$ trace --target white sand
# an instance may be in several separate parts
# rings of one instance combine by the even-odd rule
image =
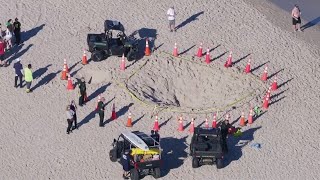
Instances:
[[[151,97],[161,99],[160,105],[168,104],[179,110],[197,109],[223,106],[249,90],[258,88],[255,93],[261,92],[260,96],[236,105],[236,109],[227,108],[219,114],[219,119],[225,112],[230,110],[232,121],[236,120],[243,110],[248,111],[249,102],[259,105],[265,87],[259,82],[254,81],[248,84],[248,77],[238,72],[237,67],[242,71],[249,57],[237,63],[231,70],[223,67],[228,53],[209,64],[212,69],[192,63],[170,58],[159,52],[149,58],[143,58],[128,68],[124,73],[119,71],[120,58],[112,57],[105,61],[84,66],[76,63],[81,59],[82,49],[86,47],[86,34],[90,32],[102,32],[104,19],[117,19],[125,25],[127,34],[142,28],[156,29],[158,34],[157,45],[164,43],[158,51],[171,52],[176,41],[180,52],[197,45],[181,56],[189,59],[196,53],[199,42],[204,41],[204,48],[212,48],[222,44],[211,52],[212,59],[232,49],[235,61],[251,53],[253,58],[252,67],[256,67],[268,61],[269,75],[283,69],[279,74],[279,85],[291,79],[272,95],[279,94],[271,100],[276,102],[250,127],[245,127],[244,135],[238,139],[230,138],[230,152],[226,159],[226,167],[220,171],[211,165],[192,170],[191,159],[187,153],[191,135],[186,131],[178,133],[176,119],[180,113],[156,110],[159,114],[160,124],[165,122],[160,131],[164,153],[163,179],[205,179],[209,178],[222,179],[316,179],[320,160],[319,147],[320,127],[317,118],[319,103],[319,53],[316,45],[308,43],[303,37],[316,31],[310,27],[302,34],[295,34],[274,22],[261,11],[254,8],[258,6],[240,1],[229,2],[215,1],[208,5],[207,1],[193,0],[182,0],[173,2],[178,12],[177,24],[202,11],[195,21],[188,23],[175,33],[170,33],[167,28],[166,11],[171,4],[169,0],[155,1],[140,0],[134,3],[130,1],[46,1],[27,0],[23,1],[8,1],[6,6],[0,5],[2,25],[9,18],[19,17],[24,31],[30,36],[21,48],[16,48],[11,59],[21,56],[23,65],[32,63],[34,71],[41,69],[41,76],[34,80],[33,86],[38,86],[32,94],[26,94],[24,90],[13,88],[14,73],[11,67],[0,69],[1,86],[0,91],[0,123],[0,179],[121,179],[122,169],[120,164],[110,162],[108,154],[113,140],[124,130],[128,111],[132,112],[134,120],[139,119],[132,129],[148,132],[153,126],[152,114],[154,107]],[[87,86],[89,94],[102,92],[107,101],[114,99],[120,117],[103,128],[98,128],[98,116],[93,113],[97,98],[93,99],[85,107],[78,109],[78,120],[83,125],[70,135],[66,135],[65,105],[73,98],[77,98],[77,91],[66,92],[66,83],[60,77],[64,58],[67,58],[69,66],[77,65],[71,71],[77,71],[76,77],[86,76],[87,81],[92,75],[92,83]],[[128,81],[128,88],[151,105],[147,107],[134,99],[122,88],[117,85],[116,81],[123,82],[144,63],[150,59],[143,69]],[[186,125],[192,117],[197,117],[196,124],[202,123],[206,114],[193,114],[183,113]],[[261,143],[262,147],[259,151],[249,147],[252,142]],[[111,115],[111,102],[106,109],[106,121]],[[237,145],[239,140],[251,142],[242,148]],[[252,73],[259,76],[263,71],[263,66]],[[233,77],[227,77],[228,71],[239,75]],[[153,179],[150,175],[143,179]],[[212,119],[212,112],[207,114]],[[47,70],[43,68],[51,64]]]

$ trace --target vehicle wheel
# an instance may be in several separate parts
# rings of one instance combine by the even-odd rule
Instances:
[[[128,61],[132,61],[136,59],[136,57],[137,53],[132,50],[130,50],[127,54],[127,59]]]
[[[219,169],[223,168],[223,159],[216,159],[216,163],[217,169]]]
[[[199,159],[195,157],[193,157],[192,162],[192,168],[198,168],[199,166]]]
[[[112,162],[116,162],[117,160],[117,153],[116,149],[112,149],[111,151],[110,149],[109,155],[110,159]]]
[[[131,180],[139,180],[140,178],[139,177],[139,173],[137,169],[131,169],[130,172],[130,176]]]
[[[96,62],[101,61],[104,59],[105,59],[105,55],[103,54],[106,54],[102,51],[99,51],[95,50],[97,51],[92,52],[91,57],[92,60]]]
[[[156,180],[157,179],[161,177],[161,173],[160,168],[154,168],[153,171],[153,176]]]

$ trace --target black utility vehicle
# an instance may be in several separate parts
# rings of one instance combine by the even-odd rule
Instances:
[[[108,58],[110,56],[120,56],[124,55],[129,61],[136,60],[138,53],[138,42],[136,38],[132,36],[126,36],[124,26],[120,22],[116,21],[106,20],[104,24],[105,29],[105,33],[95,34],[87,34],[87,43],[89,48],[89,52],[91,52],[91,59],[94,61],[101,61]]]
[[[112,142],[113,149],[110,150],[109,155],[111,161],[116,162],[123,155],[126,150],[131,150],[131,159],[130,163],[132,168],[130,171],[130,178],[133,180],[139,180],[141,176],[151,175],[156,179],[161,177],[160,168],[161,164],[161,150],[160,143],[154,139],[150,136],[142,132],[136,131],[131,132],[124,132],[119,136],[117,140],[115,138],[113,144]]]
[[[212,128],[195,128],[195,130],[191,141],[190,148],[190,156],[192,156],[192,167],[195,168],[199,167],[201,165],[205,164],[209,164],[211,165],[216,164],[217,168],[219,169],[223,167],[223,160],[222,141],[221,136],[220,129]]]

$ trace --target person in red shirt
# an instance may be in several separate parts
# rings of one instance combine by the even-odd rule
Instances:
[[[5,62],[5,52],[6,44],[2,38],[0,36],[0,66],[7,66],[8,64],[6,60]]]

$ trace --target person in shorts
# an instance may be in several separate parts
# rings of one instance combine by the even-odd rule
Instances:
[[[301,28],[300,30],[301,24],[301,12],[298,5],[296,4],[292,10],[292,20],[294,31],[294,32],[299,31],[301,32]]]
[[[169,21],[169,26],[170,32],[176,31],[175,26],[175,18],[176,14],[173,6],[169,8],[167,12],[168,19]]]

